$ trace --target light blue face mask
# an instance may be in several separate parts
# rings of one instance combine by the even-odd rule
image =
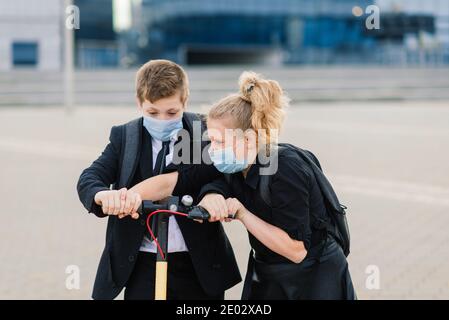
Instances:
[[[168,141],[172,137],[176,135],[183,127],[182,121],[182,117],[170,120],[164,120],[156,119],[152,117],[148,116],[143,116],[144,120],[143,119],[143,124],[152,137],[159,140],[164,141]]]
[[[247,160],[241,160],[237,159],[234,153],[232,146],[226,148],[215,150],[209,149],[209,154],[212,161],[214,165],[220,172],[225,173],[234,173],[242,171],[248,167]]]

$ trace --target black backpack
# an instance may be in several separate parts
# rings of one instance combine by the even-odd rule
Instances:
[[[294,150],[311,168],[315,176],[324,199],[328,217],[328,221],[324,221],[319,217],[315,217],[315,221],[324,222],[325,226],[324,226],[340,245],[345,255],[348,256],[350,252],[350,236],[348,222],[347,224],[346,211],[347,207],[341,204],[340,203],[332,186],[322,171],[320,164],[317,158],[309,151],[301,149],[293,145],[285,143],[278,144],[277,152],[282,152],[283,149],[287,149]],[[271,199],[269,187],[271,175],[260,175],[259,190],[261,197],[268,205],[271,205]]]

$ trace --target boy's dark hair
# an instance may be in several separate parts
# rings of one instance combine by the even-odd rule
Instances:
[[[168,60],[150,60],[138,70],[136,78],[136,94],[141,104],[146,100],[150,101],[152,103],[160,99],[172,96],[179,92],[181,95],[181,102],[185,103],[189,94],[189,87],[188,78],[186,73],[180,65]]]

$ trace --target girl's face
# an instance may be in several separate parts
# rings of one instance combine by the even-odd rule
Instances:
[[[208,119],[207,123],[209,140],[211,140],[211,144],[210,148],[213,150],[217,150],[225,148],[232,147],[235,155],[238,160],[242,160],[246,159],[251,164],[255,159],[257,155],[257,149],[256,134],[251,130],[246,130],[246,132],[239,128],[235,127],[233,119],[230,117],[220,119]]]

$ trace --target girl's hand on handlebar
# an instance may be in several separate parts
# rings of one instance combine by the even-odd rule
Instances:
[[[212,193],[205,195],[201,201],[198,205],[202,207],[209,212],[210,215],[209,222],[221,221],[225,220],[228,216],[228,210],[225,198],[220,194]]]
[[[242,217],[245,213],[246,209],[243,205],[238,199],[234,198],[228,198],[226,199],[226,203],[228,210],[228,214],[231,215],[235,215],[235,219],[237,219],[241,220]]]

